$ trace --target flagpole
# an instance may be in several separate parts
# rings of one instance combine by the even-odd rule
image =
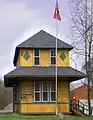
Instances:
[[[56,19],[56,65],[55,69],[56,69],[55,73],[56,85],[55,83],[56,91],[56,117],[58,114],[58,82],[57,71],[58,73],[57,68],[57,44],[58,30],[58,20],[61,20],[61,17],[59,11],[58,1],[56,0],[56,5],[54,15],[54,19]]]
[[[58,31],[58,22],[56,18],[56,117],[58,113],[58,89],[57,91],[58,87],[57,89],[58,84],[57,77],[57,43]]]

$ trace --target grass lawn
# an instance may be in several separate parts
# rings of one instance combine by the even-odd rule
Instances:
[[[50,116],[52,115],[47,116],[49,115],[45,116],[31,116],[33,115],[29,116],[23,115],[19,115],[11,114],[13,115],[9,114],[2,114],[4,115],[0,114],[0,120],[61,120],[55,117],[57,116]],[[85,117],[71,116],[64,116],[66,117],[62,120],[93,120],[93,117]]]

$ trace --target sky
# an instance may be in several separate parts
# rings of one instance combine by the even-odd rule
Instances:
[[[13,60],[16,46],[42,29],[51,34],[55,36],[56,35],[55,31],[56,31],[55,25],[56,27],[55,21],[53,18],[54,11],[55,5],[55,1],[57,0],[0,0],[0,76],[3,80],[3,76],[15,68],[13,65]],[[70,13],[69,8],[69,4],[68,0],[58,0],[62,19],[59,23],[58,21],[58,38],[70,44],[72,43],[71,38],[71,20],[69,17]],[[75,67],[75,64],[72,59],[71,66]],[[80,69],[79,65],[78,68],[79,69]]]

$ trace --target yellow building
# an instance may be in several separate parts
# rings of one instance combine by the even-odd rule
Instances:
[[[58,108],[58,112],[67,113],[67,115],[70,111],[70,106],[69,87],[69,83],[71,82],[86,77],[84,76],[86,75],[81,72],[76,70],[69,66],[69,51],[74,48],[73,47],[62,41],[58,39],[57,54],[57,75],[58,73],[57,79],[58,83],[57,88],[57,102],[56,99],[56,89],[55,78],[56,66],[55,68],[56,62],[56,50],[55,52],[56,44],[56,38],[53,36],[42,30],[36,34],[16,47],[14,59],[14,66],[16,66],[16,69],[5,75],[4,78],[5,86],[8,87],[13,87],[13,110],[15,113],[26,114],[55,114],[56,112],[56,101]]]

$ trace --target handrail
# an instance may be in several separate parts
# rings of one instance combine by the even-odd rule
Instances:
[[[80,101],[78,100],[76,100],[72,101],[71,99],[70,103],[71,107],[71,111],[78,110],[83,114],[88,115],[89,115],[89,112],[88,105],[86,105]],[[91,109],[91,114],[92,112],[92,107]]]

